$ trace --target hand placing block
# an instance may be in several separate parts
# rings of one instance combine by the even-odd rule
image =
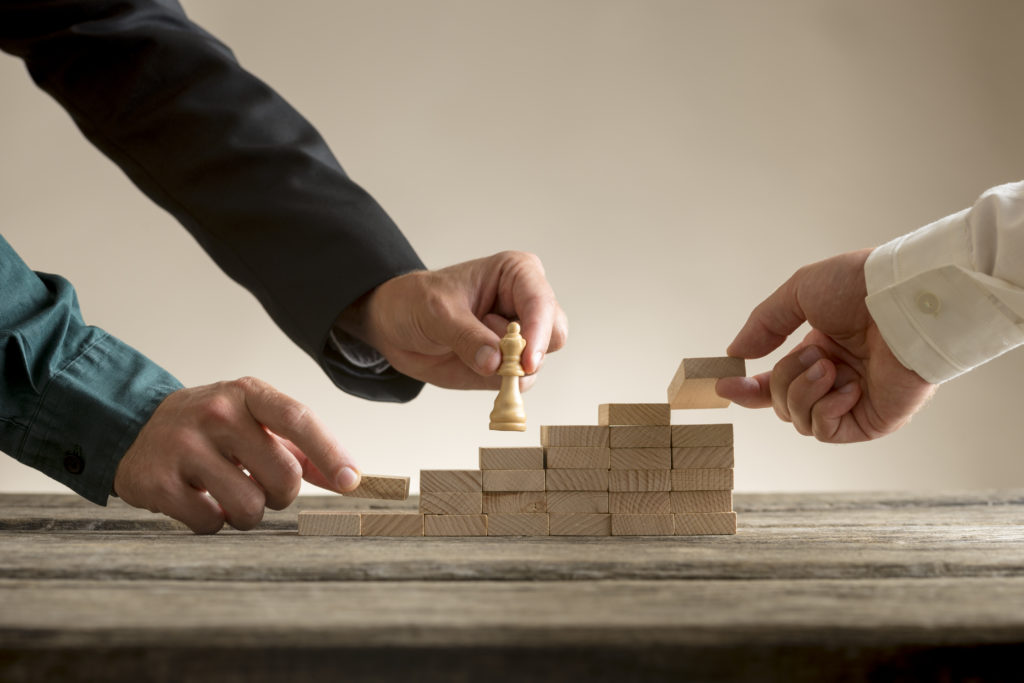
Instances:
[[[671,409],[727,408],[730,402],[726,399],[719,397],[715,391],[715,385],[718,379],[723,377],[746,376],[744,359],[727,357],[712,357],[708,358],[684,358],[668,388],[668,399]]]

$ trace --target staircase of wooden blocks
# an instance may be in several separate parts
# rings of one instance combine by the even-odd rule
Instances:
[[[733,429],[731,424],[670,425],[670,404],[601,404],[598,425],[542,426],[540,447],[479,448],[479,470],[421,470],[420,512],[301,512],[300,533],[311,535],[413,536],[627,536],[735,534],[736,516],[732,509],[733,469]]]

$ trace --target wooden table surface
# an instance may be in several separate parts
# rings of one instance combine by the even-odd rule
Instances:
[[[294,530],[299,509],[382,507],[335,497],[302,497],[285,512],[269,513],[259,530],[198,537],[160,516],[129,508],[118,501],[103,509],[71,496],[0,495],[0,681],[81,680],[251,681],[270,680],[642,681],[663,680],[1023,680],[1024,667],[1024,490],[954,494],[736,494],[740,533],[731,537],[462,539],[299,537]]]

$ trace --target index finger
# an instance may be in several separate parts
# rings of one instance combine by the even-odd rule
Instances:
[[[532,270],[517,281],[514,293],[514,305],[522,326],[522,335],[527,342],[523,355],[523,369],[528,374],[534,374],[539,368],[544,355],[550,350],[557,350],[564,342],[564,334],[561,330],[553,336],[556,318],[563,317],[555,296],[542,271]]]
[[[350,456],[317,416],[305,405],[278,391],[268,384],[255,378],[242,378],[236,382],[242,390],[245,404],[253,418],[274,433],[290,441],[302,451],[338,492],[350,491],[359,485],[359,473]]]
[[[761,358],[777,348],[806,320],[806,316],[799,303],[797,293],[802,271],[798,271],[752,311],[743,327],[727,348],[727,355],[744,358]]]

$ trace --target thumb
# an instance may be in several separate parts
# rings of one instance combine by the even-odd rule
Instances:
[[[730,356],[744,358],[761,358],[781,345],[791,333],[797,329],[806,319],[806,315],[800,306],[797,295],[800,282],[804,276],[802,270],[797,272],[752,311],[743,327],[728,347],[726,353]]]
[[[472,314],[468,307],[454,311],[449,310],[448,315],[432,319],[430,325],[433,329],[427,330],[430,337],[438,343],[451,349],[467,367],[482,376],[490,376],[496,372],[501,361],[501,353],[499,347],[500,338],[482,322]]]

